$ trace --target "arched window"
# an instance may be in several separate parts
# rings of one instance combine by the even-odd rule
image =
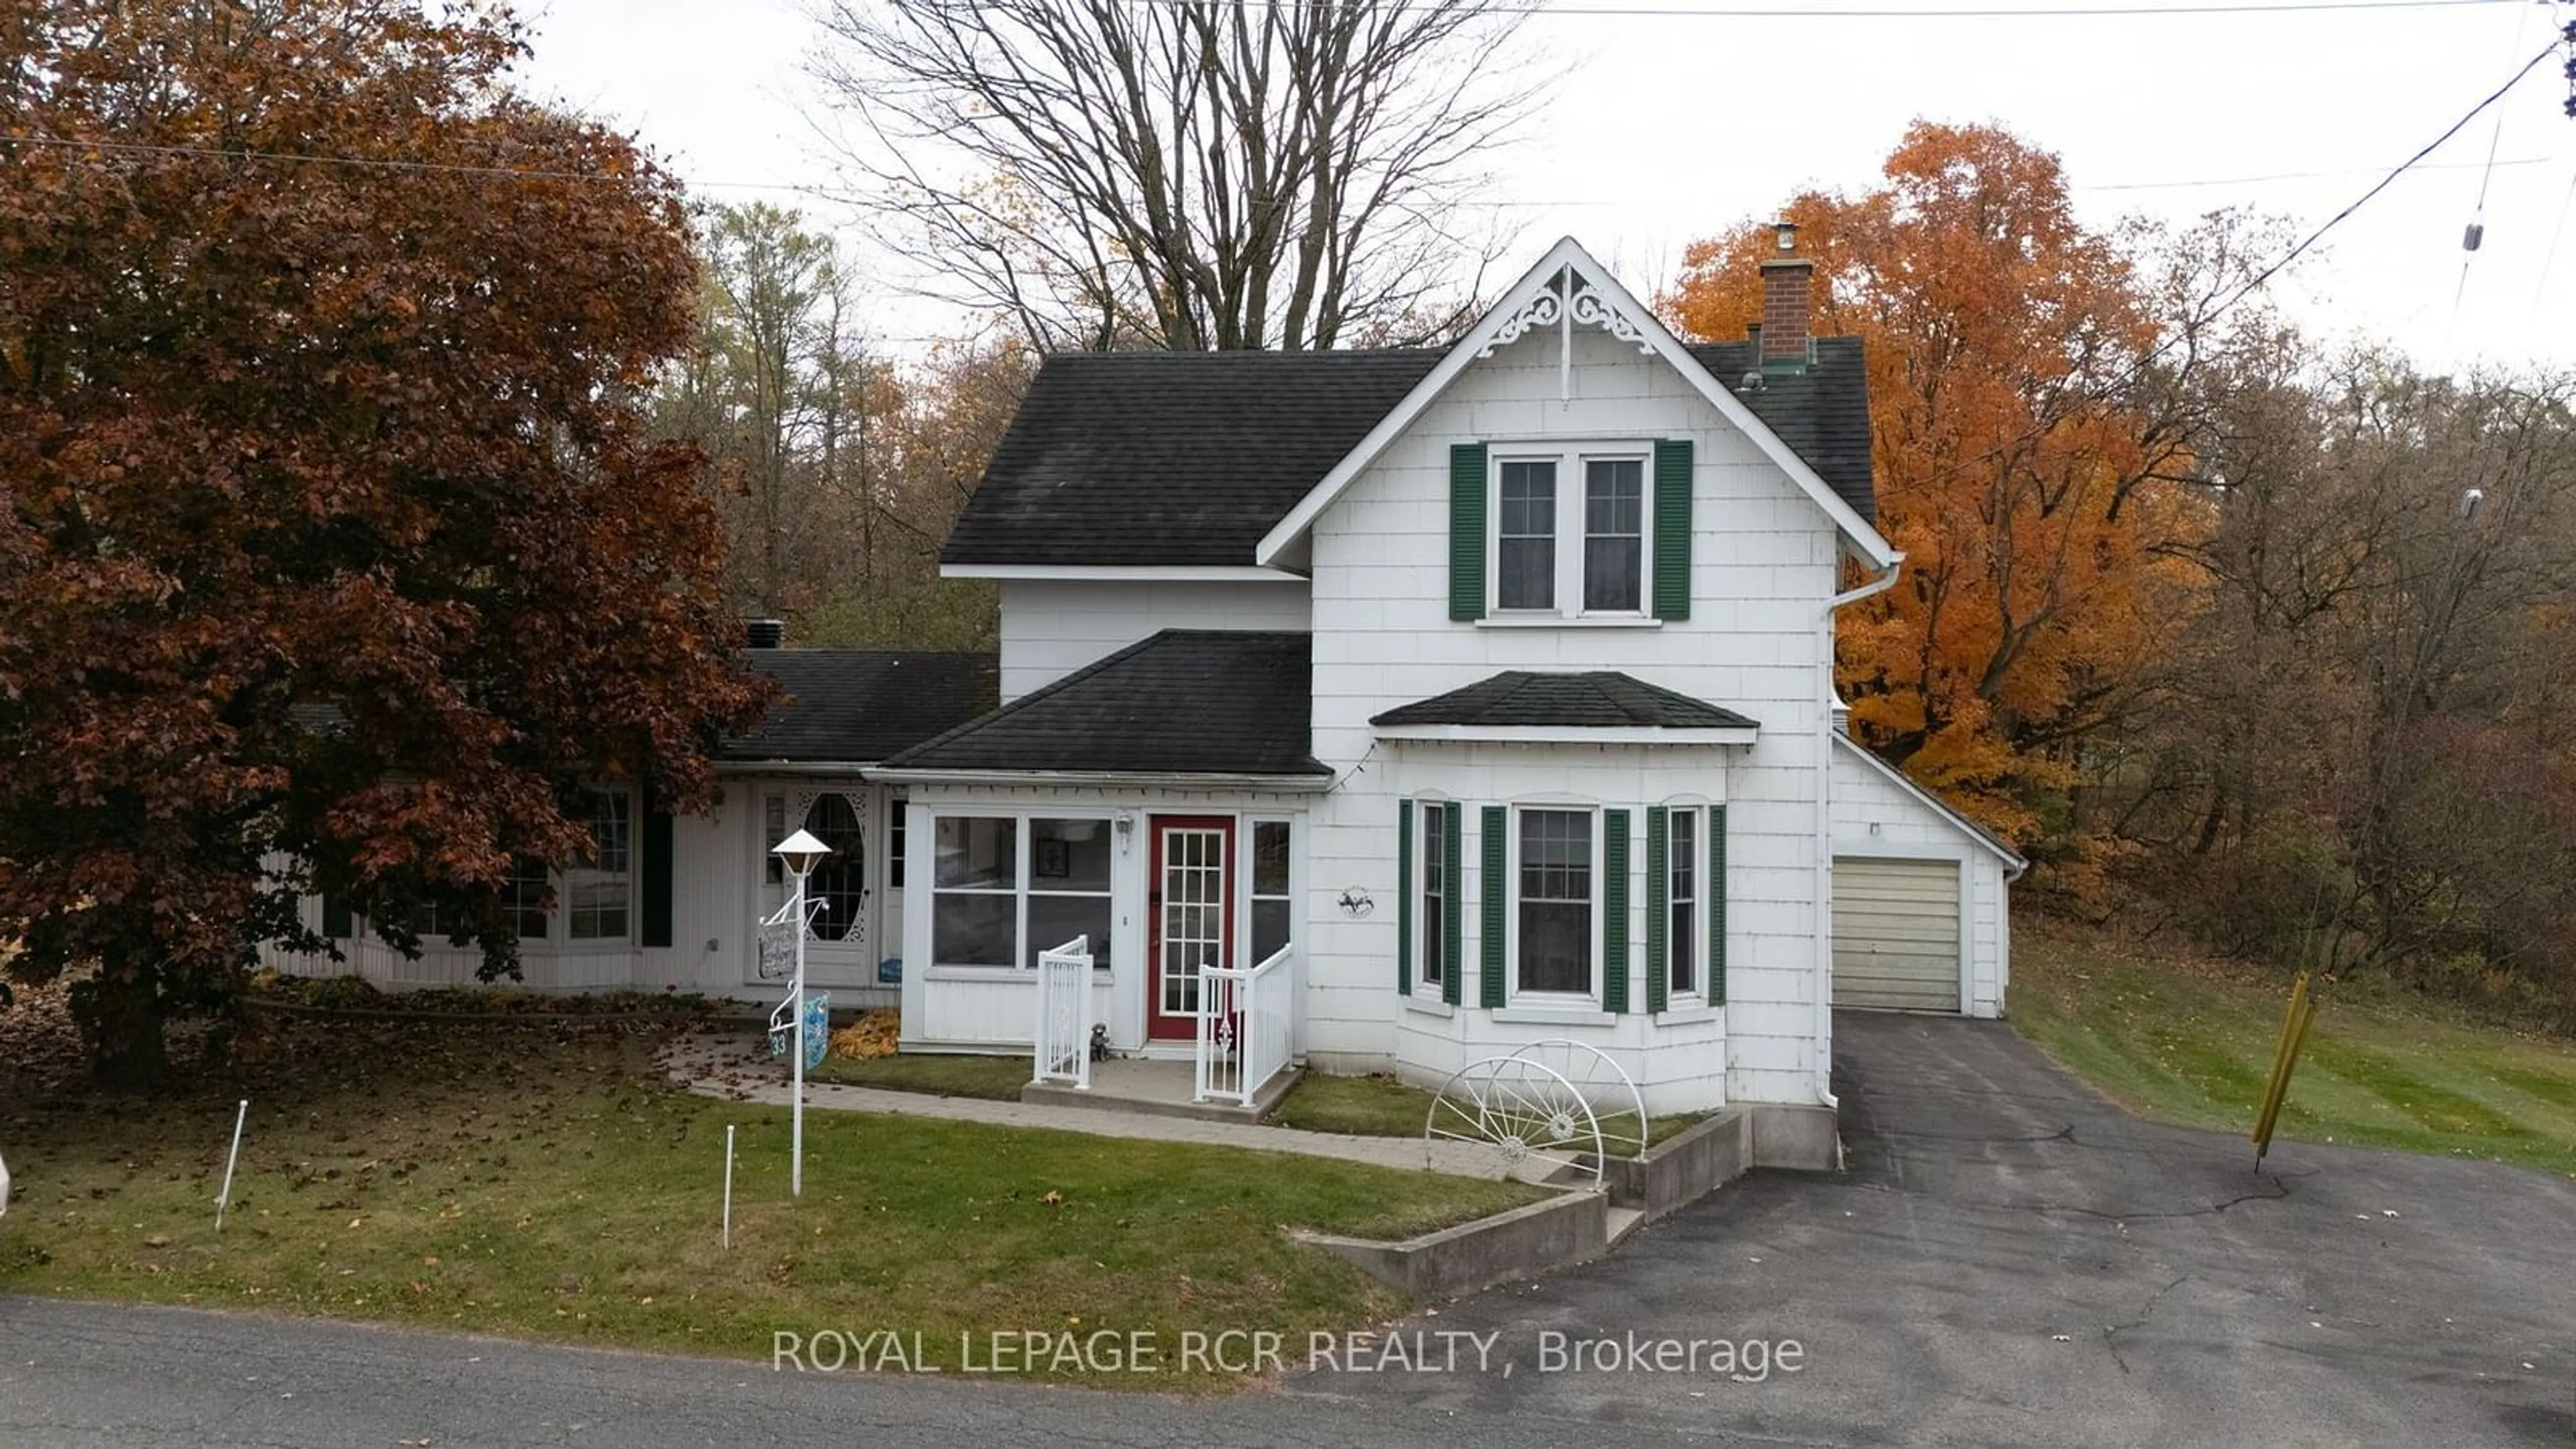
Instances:
[[[813,917],[812,932],[816,939],[830,941],[865,939],[862,913],[866,897],[866,836],[861,816],[848,797],[839,793],[825,793],[814,799],[802,825],[832,851],[817,864],[805,886],[810,900],[821,903]]]

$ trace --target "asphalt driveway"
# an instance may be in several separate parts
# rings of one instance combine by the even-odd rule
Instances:
[[[1851,1013],[1835,1020],[1848,1171],[1833,1175],[1759,1173],[1643,1232],[1616,1257],[1533,1285],[1451,1305],[1404,1326],[1417,1347],[1490,1344],[1482,1371],[1438,1373],[1346,1365],[1292,1379],[1290,1392],[1802,1443],[2576,1445],[2576,1181],[2499,1165],[2284,1142],[2259,1175],[2242,1137],[2142,1124],[2112,1107],[1998,1023]],[[1766,1375],[1747,1374],[1748,1340],[1764,1345]],[[1710,1372],[1719,1340],[1736,1359],[1733,1373]],[[1782,1341],[1799,1344],[1796,1371],[1783,1370]]]

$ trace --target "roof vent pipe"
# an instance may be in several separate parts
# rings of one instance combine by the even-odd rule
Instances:
[[[774,618],[753,618],[744,621],[746,647],[754,649],[776,649],[782,647],[784,639],[784,622]]]

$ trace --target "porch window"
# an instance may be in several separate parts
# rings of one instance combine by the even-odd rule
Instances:
[[[1110,956],[1112,831],[1106,819],[1038,819],[1029,821],[1031,847],[1027,899],[1027,932],[1019,957],[1020,964],[1033,969],[1041,953],[1087,933],[1095,969],[1107,968]]]
[[[1593,992],[1595,888],[1593,812],[1579,809],[1522,808],[1518,813],[1516,980],[1520,992],[1571,995]]]
[[[937,821],[933,922],[934,958],[942,964],[1009,967],[1017,961],[1018,855],[1018,820],[1007,817],[943,817]]]
[[[888,799],[888,851],[886,863],[887,885],[890,890],[898,891],[904,888],[908,802],[904,797],[896,796]]]
[[[566,866],[565,874],[568,937],[573,940],[622,940],[627,938],[632,880],[633,823],[630,797],[623,792],[590,792],[592,848]]]
[[[933,955],[939,965],[1034,968],[1039,954],[1079,935],[1089,935],[1096,970],[1110,966],[1112,830],[1107,819],[941,816],[936,820],[933,895]]]
[[[1289,943],[1292,935],[1292,901],[1290,887],[1290,823],[1286,821],[1256,821],[1252,827],[1251,878],[1251,965],[1266,961]]]

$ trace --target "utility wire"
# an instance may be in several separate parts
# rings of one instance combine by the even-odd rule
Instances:
[[[1920,20],[1925,19],[2047,19],[2107,17],[2158,18],[2329,12],[2410,11],[2528,3],[2524,0],[2256,0],[2238,5],[2199,0],[2172,4],[2120,3],[2083,7],[1936,6],[1925,8],[1838,5],[1808,8],[1772,6],[1676,6],[1672,7],[1523,4],[1490,7],[1488,14],[1540,17],[1594,17],[1783,20],[1846,19]],[[1240,9],[1263,7],[1274,0],[1125,0],[1130,4],[1151,8],[1182,8],[1211,5]],[[1422,0],[1377,0],[1370,8],[1395,12],[1429,11],[1455,8]]]
[[[2483,241],[2483,217],[2494,171],[2506,113],[2499,108],[2491,131],[2490,146],[2471,218],[2463,235],[2463,257],[2449,325],[2446,331],[2444,351],[2449,352],[2465,302],[2465,291],[2472,267]],[[2530,10],[2527,6],[2519,16],[2508,54],[2519,50],[2528,24]]]
[[[2312,248],[2319,241],[2509,93],[2559,48],[2555,39],[2539,51],[2498,88],[2468,110],[2441,133],[2203,315],[2202,322],[2213,321],[2229,311]],[[1926,484],[1942,481],[1978,464],[1992,460],[2045,434],[2054,424],[2041,423],[1977,455],[1941,469],[1926,480]],[[2115,379],[2092,391],[2088,401],[2100,402],[2137,379],[2150,365],[2184,339],[2179,334],[2165,340],[2128,365]]]

